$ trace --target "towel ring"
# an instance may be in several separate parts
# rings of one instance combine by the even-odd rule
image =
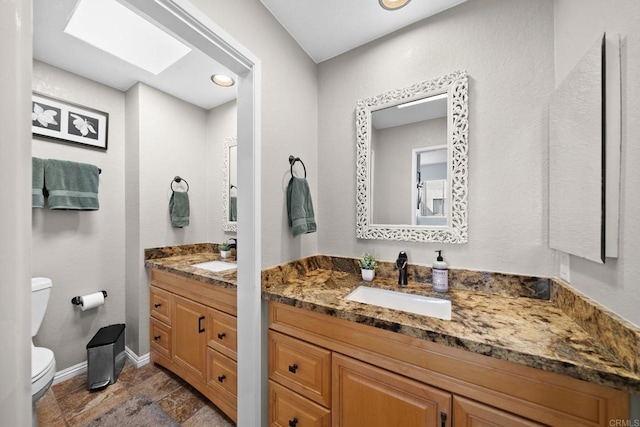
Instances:
[[[294,176],[293,171],[293,167],[296,162],[300,162],[302,164],[304,171],[304,176],[305,180],[307,176],[306,169],[306,168],[303,161],[298,157],[295,157],[291,155],[289,157],[290,168],[290,172],[292,176]]]
[[[187,188],[187,193],[189,190],[189,186],[188,182],[184,179],[178,176],[175,176],[173,180],[171,181],[170,186],[171,190],[174,191],[175,191],[173,188],[173,184],[174,182],[179,183],[183,181],[186,184]]]

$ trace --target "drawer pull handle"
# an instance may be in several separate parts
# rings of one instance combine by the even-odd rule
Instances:
[[[200,316],[198,320],[198,333],[202,333],[206,331],[205,330],[202,326],[202,322],[205,318],[205,316]]]
[[[156,309],[160,307],[161,307],[162,304],[160,303],[155,303],[154,306]]]
[[[441,427],[446,427],[446,424],[447,416],[446,412],[441,412],[440,417],[441,415]]]
[[[154,336],[154,340],[157,341],[161,339],[161,337],[159,334],[158,336]]]
[[[218,381],[222,383],[226,378],[226,375],[223,374],[223,375],[217,377]]]
[[[222,332],[223,333],[218,333],[217,335],[219,339],[223,339],[226,335],[226,333]]]
[[[298,368],[298,365],[294,363],[294,364],[288,366],[289,373],[290,372],[295,374]]]
[[[298,420],[295,416],[293,419],[289,420],[289,427],[296,427],[298,422]]]

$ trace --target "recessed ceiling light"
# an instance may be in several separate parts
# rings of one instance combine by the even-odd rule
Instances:
[[[163,71],[191,51],[190,48],[126,7],[114,0],[81,0],[78,4],[66,27],[64,32],[136,66],[156,75]]]
[[[401,8],[408,4],[411,0],[379,0],[379,2],[380,6],[387,10],[396,10]]]
[[[215,74],[211,76],[211,80],[216,84],[223,87],[229,87],[234,85],[235,81],[230,77],[226,75],[222,74]]]

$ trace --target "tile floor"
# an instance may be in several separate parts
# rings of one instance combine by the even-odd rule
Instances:
[[[92,420],[138,394],[144,394],[159,404],[166,413],[183,427],[233,427],[234,423],[200,393],[181,379],[162,367],[150,364],[137,368],[127,360],[116,382],[100,391],[90,392],[86,390],[86,374],[80,375],[52,386],[39,401],[36,408],[40,427],[67,427],[84,426]]]

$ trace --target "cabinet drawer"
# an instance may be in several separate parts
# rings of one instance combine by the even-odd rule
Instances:
[[[172,356],[172,346],[171,327],[168,326],[154,318],[150,318],[150,344],[152,349],[153,349],[170,360]]]
[[[214,309],[209,309],[208,314],[208,346],[232,359],[237,361],[237,322],[236,317],[230,315]]]
[[[273,427],[289,427],[293,425],[301,427],[329,427],[331,424],[331,414],[329,410],[299,395],[269,379],[269,425]]]
[[[237,396],[237,363],[233,360],[214,350],[207,348],[207,363],[208,367],[207,384],[212,387],[217,389],[219,388],[223,389],[235,397]]]
[[[486,405],[467,399],[458,396],[454,396],[453,401],[453,427],[479,426],[478,427],[486,426],[523,427],[543,427],[543,425],[531,421]]]
[[[161,321],[170,326],[171,324],[171,299],[172,297],[170,293],[158,288],[152,286],[150,289],[150,312],[151,316]]]
[[[269,378],[326,407],[330,407],[331,397],[331,355],[330,351],[270,330],[269,335]]]

